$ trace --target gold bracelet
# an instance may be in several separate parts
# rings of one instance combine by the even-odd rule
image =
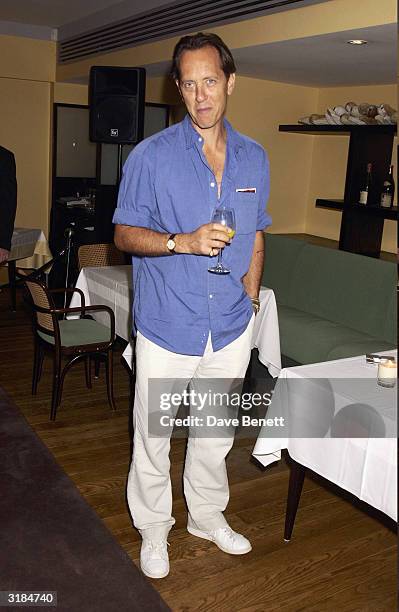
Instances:
[[[250,298],[251,300],[252,306],[255,313],[255,315],[257,315],[260,309],[260,302],[259,298]]]

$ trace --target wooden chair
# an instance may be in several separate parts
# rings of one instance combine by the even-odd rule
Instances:
[[[78,250],[78,259],[79,271],[85,267],[97,267],[108,266],[125,265],[126,263],[125,254],[121,251],[112,243],[97,243],[93,244],[81,245]],[[94,362],[95,364],[95,378],[99,377],[101,358],[96,358]]]
[[[50,419],[55,420],[56,412],[61,400],[64,379],[67,372],[73,364],[80,360],[84,360],[85,366],[86,386],[91,389],[91,369],[90,358],[96,355],[104,355],[106,365],[106,379],[108,400],[112,410],[116,410],[113,394],[113,347],[115,340],[115,320],[113,310],[105,305],[85,306],[84,293],[78,289],[61,289],[49,290],[42,282],[35,280],[26,280],[25,285],[28,291],[30,305],[32,309],[32,316],[34,340],[34,358],[32,382],[32,394],[36,395],[38,383],[41,377],[42,367],[45,351],[51,352],[53,357],[53,377]],[[52,296],[54,292],[72,292],[77,291],[81,298],[81,306],[76,308],[56,308]],[[108,312],[110,319],[110,327],[105,326],[90,318],[83,318],[88,314],[100,311]],[[59,317],[74,313],[79,318],[69,319]],[[62,368],[62,357],[68,361]]]
[[[113,266],[126,264],[125,254],[117,248],[114,244],[108,243],[103,243],[99,244],[89,244],[80,246],[78,250],[78,255],[79,271],[84,267],[90,267]]]
[[[121,251],[112,243],[99,243],[79,246],[78,255],[79,271],[84,267],[95,267],[108,266],[125,265],[127,262],[125,253]],[[134,357],[132,368],[129,372],[130,382],[130,393],[129,406],[133,405],[134,396],[135,374],[135,359]],[[94,361],[95,368],[94,373],[96,380],[100,376],[100,364],[101,358],[98,356]],[[124,366],[127,365],[122,357],[121,361]]]

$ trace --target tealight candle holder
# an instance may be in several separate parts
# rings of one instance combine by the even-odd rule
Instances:
[[[395,386],[397,378],[397,362],[389,359],[382,359],[378,365],[377,381],[380,386],[388,388],[392,388]]]

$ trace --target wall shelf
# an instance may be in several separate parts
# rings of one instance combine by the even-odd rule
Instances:
[[[361,214],[373,216],[396,221],[398,220],[398,207],[396,206],[389,208],[384,208],[380,206],[367,206],[355,203],[348,206]],[[337,199],[316,199],[316,207],[321,208],[325,208],[342,212],[344,209],[344,201]]]
[[[397,134],[397,125],[327,125],[315,125],[293,124],[287,125],[279,125],[279,132],[285,132],[305,134],[317,134],[326,135],[330,134],[335,135],[347,135],[353,133],[365,131],[370,135],[383,133],[392,134]]]
[[[349,146],[345,184],[343,200],[325,199],[316,199],[316,207],[342,211],[341,226],[339,244],[340,249],[374,257],[380,257],[384,220],[397,220],[398,207],[386,209],[379,206],[366,206],[357,204],[362,180],[369,162],[373,163],[373,184],[369,194],[369,202],[379,202],[384,180],[388,172],[392,154],[393,139],[397,131],[397,125],[358,125],[354,126],[340,125],[311,125],[294,124],[279,126],[279,132],[314,135],[336,135],[349,136]]]

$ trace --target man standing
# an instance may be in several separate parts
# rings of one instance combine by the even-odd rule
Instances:
[[[15,159],[13,153],[6,149],[0,146],[0,264],[5,263],[8,259],[11,246],[11,240],[13,232],[17,203],[17,193],[16,170]]]
[[[115,215],[115,242],[119,249],[132,253],[134,281],[134,320],[137,331],[136,350],[136,383],[134,413],[134,448],[127,489],[129,507],[135,524],[143,539],[140,558],[142,571],[153,579],[168,575],[167,535],[173,523],[169,457],[170,439],[151,437],[148,431],[148,379],[189,380],[244,377],[250,357],[254,313],[259,307],[258,297],[264,257],[264,230],[271,222],[265,211],[269,190],[268,160],[262,147],[234,130],[224,117],[228,98],[234,90],[235,64],[230,51],[216,34],[199,33],[181,38],[174,50],[172,74],[189,114],[183,121],[145,140],[136,147],[126,162]],[[251,550],[250,541],[230,528],[223,514],[229,498],[225,458],[234,442],[232,436],[221,438],[189,437],[184,472],[184,492],[189,511],[188,530],[191,534],[212,541],[223,551],[232,554],[245,554]],[[225,226],[210,221],[214,209],[223,205],[234,208],[237,230],[232,241]],[[208,273],[209,262],[224,248],[224,259],[231,270],[230,274],[220,275]]]

